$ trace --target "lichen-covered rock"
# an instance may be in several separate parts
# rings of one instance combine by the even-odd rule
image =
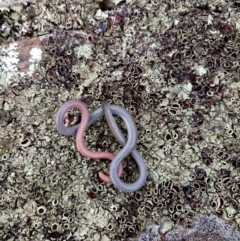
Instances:
[[[166,234],[177,235],[188,227],[192,227],[197,214],[211,213],[240,225],[239,201],[240,197],[240,135],[239,96],[240,90],[239,71],[240,14],[238,1],[216,0],[201,1],[147,0],[106,1],[102,0],[59,0],[51,1],[44,0],[28,2],[12,1],[10,7],[0,7],[0,96],[0,240],[10,240],[16,237],[20,240],[100,240],[106,237],[111,240],[124,241],[133,241],[149,223],[160,220],[165,220],[161,225],[162,237],[157,231],[149,238],[162,239]],[[111,184],[100,183],[96,173],[101,170],[108,173],[110,162],[90,160],[81,156],[76,150],[73,138],[64,138],[57,133],[54,122],[56,111],[62,103],[69,99],[81,99],[91,111],[101,106],[103,100],[111,104],[123,106],[131,112],[138,129],[138,139],[137,148],[147,163],[149,176],[145,186],[136,193],[124,194],[115,189]],[[103,117],[87,131],[85,140],[89,149],[116,153],[122,150],[113,137]],[[138,177],[138,169],[133,160],[129,157],[124,160],[124,182],[131,182]],[[65,115],[66,124],[73,125],[80,122],[81,114],[72,109]],[[185,238],[191,236],[195,228],[185,231]],[[116,118],[117,123],[122,131],[126,127]],[[231,227],[224,235],[232,232]],[[11,2],[1,0],[1,4]],[[55,223],[60,225],[55,231]]]
[[[182,226],[177,226],[170,230],[165,233],[161,233],[161,227],[155,224],[147,226],[146,230],[139,236],[138,241],[156,241],[160,240],[167,241],[207,241],[205,240],[212,241],[236,241],[240,240],[240,232],[237,227],[235,223],[229,223],[224,220],[219,218],[213,214],[208,215],[204,214],[206,215],[201,215],[197,216],[195,222],[195,226],[191,228],[186,228]]]
[[[159,225],[153,224],[148,226],[147,225],[146,231],[140,235],[140,238],[139,236],[138,241],[164,241],[161,239],[161,235],[160,233],[161,227]]]

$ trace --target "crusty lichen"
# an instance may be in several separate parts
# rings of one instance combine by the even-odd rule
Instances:
[[[16,43],[11,43],[7,48],[3,47],[1,47],[0,51],[0,62],[1,66],[0,77],[0,85],[5,86],[6,86],[11,82],[11,78],[15,77],[16,76],[18,72],[17,65],[19,61],[17,49],[18,48],[18,44]]]
[[[145,226],[162,218],[167,222],[162,226],[168,231],[177,224],[191,226],[197,214],[210,212],[239,224],[239,172],[240,165],[239,154],[239,42],[239,4],[225,1],[209,1],[205,4],[200,1],[171,2],[147,1],[115,1],[116,6],[100,1],[67,1],[58,0],[23,4],[0,10],[4,22],[1,27],[1,44],[34,37],[36,45],[25,44],[29,47],[29,60],[36,49],[37,56],[34,60],[35,71],[29,71],[28,65],[17,55],[16,48],[22,48],[21,41],[1,47],[0,123],[1,127],[0,154],[0,206],[2,211],[0,215],[0,239],[11,239],[15,233],[19,239],[29,237],[33,239],[60,240],[74,239],[79,240],[134,240]],[[137,193],[125,194],[118,191],[110,184],[100,183],[96,175],[99,170],[109,171],[109,162],[89,160],[78,153],[73,138],[66,138],[57,133],[54,122],[56,111],[63,102],[74,98],[81,98],[91,111],[99,107],[102,101],[123,106],[131,112],[139,130],[139,135],[137,148],[147,162],[149,175],[146,185]],[[89,148],[95,150],[106,150],[117,153],[121,148],[113,137],[103,119],[95,123],[86,133],[86,142]],[[137,167],[129,156],[124,162],[124,180],[130,182],[137,177]],[[80,121],[80,115],[72,110],[66,117],[66,122],[73,123]],[[125,128],[122,122],[117,118],[118,125],[124,132]],[[39,49],[40,35],[44,35]]]

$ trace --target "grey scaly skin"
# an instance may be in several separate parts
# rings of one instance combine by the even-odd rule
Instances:
[[[130,113],[125,109],[119,106],[113,105],[108,106],[104,101],[102,104],[102,109],[108,124],[114,136],[118,140],[119,144],[123,146],[123,149],[119,152],[111,163],[110,168],[110,177],[114,185],[119,189],[125,192],[133,192],[138,190],[145,184],[147,177],[147,168],[146,164],[144,160],[140,154],[135,148],[137,140],[137,128],[133,119]],[[137,180],[133,183],[126,183],[121,180],[116,173],[118,167],[121,162],[127,155],[131,154],[138,166],[139,170],[139,176]],[[128,139],[125,138],[120,130],[117,125],[112,115],[112,113],[121,117],[125,123],[127,127],[128,133]]]
[[[120,190],[124,192],[133,192],[138,190],[145,184],[147,177],[147,168],[146,164],[144,160],[137,150],[134,149],[136,145],[138,135],[137,132],[137,128],[133,119],[131,115],[127,110],[122,107],[115,105],[107,105],[104,101],[102,104],[102,108],[99,108],[92,112],[89,119],[88,126],[89,128],[96,120],[104,115],[111,130],[114,136],[117,140],[123,147],[121,151],[116,155],[110,166],[110,177],[114,185]],[[139,171],[139,176],[137,180],[133,183],[126,183],[121,180],[118,175],[118,167],[125,157],[126,158],[130,153],[138,165]],[[59,117],[57,114],[56,121],[57,129],[61,134],[69,136],[70,135],[75,135],[80,125],[69,127],[64,126],[63,121],[59,121]],[[112,115],[113,114],[119,116],[124,122],[127,128],[128,132],[128,138],[126,139],[121,132],[116,123]],[[62,111],[58,111],[59,114]]]

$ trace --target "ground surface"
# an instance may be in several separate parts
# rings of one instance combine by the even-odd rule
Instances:
[[[0,240],[135,240],[148,224],[161,221],[166,232],[176,225],[192,226],[197,213],[212,213],[240,226],[240,187],[239,130],[240,46],[240,3],[236,1],[130,1],[43,1],[23,3],[0,8],[0,134]],[[121,193],[109,184],[101,183],[97,175],[99,169],[108,172],[109,163],[105,161],[93,161],[83,157],[77,152],[73,137],[63,137],[56,131],[54,117],[59,106],[67,100],[77,98],[85,102],[91,112],[100,106],[102,100],[125,107],[131,112],[138,128],[139,134],[137,148],[146,160],[149,172],[147,183],[140,191],[130,194]],[[111,134],[103,118],[87,131],[86,140],[89,149],[117,152],[121,148]],[[137,175],[137,169],[130,157],[124,163],[124,180],[131,182]],[[72,112],[65,119],[72,125],[80,120],[80,116]],[[117,119],[119,126],[125,131],[123,123]]]

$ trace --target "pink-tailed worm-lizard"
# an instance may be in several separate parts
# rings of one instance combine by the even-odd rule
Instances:
[[[78,150],[84,155],[89,157],[89,151],[91,156],[92,153],[98,155],[90,158],[99,159],[103,158],[98,156],[99,152],[92,152],[87,150],[82,150],[82,145],[86,148],[83,143],[83,138],[85,130],[95,122],[99,118],[104,114],[108,124],[113,134],[117,140],[123,147],[121,151],[115,156],[111,153],[112,157],[102,157],[104,158],[112,160],[110,167],[110,178],[103,173],[99,173],[100,178],[105,181],[112,181],[115,186],[122,191],[127,192],[132,192],[136,191],[142,187],[145,183],[147,178],[147,168],[146,164],[144,160],[137,150],[134,149],[137,141],[137,129],[134,121],[131,115],[127,110],[122,107],[114,105],[107,105],[104,101],[102,104],[102,109],[101,107],[95,110],[89,117],[89,113],[84,103],[80,101],[76,100],[70,100],[63,104],[59,109],[57,113],[56,119],[56,123],[57,129],[61,134],[66,135],[74,135],[77,131],[76,141]],[[121,180],[120,177],[122,173],[122,165],[121,163],[125,157],[127,157],[130,153],[135,160],[138,166],[139,170],[139,176],[137,180],[133,183],[126,183]],[[80,124],[75,126],[69,127],[64,126],[64,116],[67,111],[72,108],[76,108],[80,110],[82,114],[82,119]],[[113,114],[118,116],[125,122],[128,132],[128,139],[125,138],[118,127],[112,115]],[[81,126],[85,124],[84,128]],[[102,155],[106,154],[104,151]],[[88,116],[86,115],[88,112]]]
[[[77,132],[76,137],[76,143],[78,151],[84,156],[89,158],[96,159],[107,159],[112,161],[113,160],[115,156],[113,153],[105,152],[95,152],[88,150],[84,144],[84,136],[86,129],[90,126],[89,123],[89,117],[90,115],[88,110],[86,106],[83,102],[75,100],[71,100],[66,102],[59,108],[59,109],[56,116],[56,126],[58,131],[62,134],[67,136],[71,135],[75,135],[76,131]],[[74,108],[78,109],[81,113],[81,122],[79,125],[70,127],[66,127],[64,124],[64,117],[67,111],[71,109]],[[102,172],[97,173],[99,174],[100,179],[106,182],[111,182],[111,179],[106,175]],[[118,171],[118,175],[122,175],[123,168],[121,164]]]

